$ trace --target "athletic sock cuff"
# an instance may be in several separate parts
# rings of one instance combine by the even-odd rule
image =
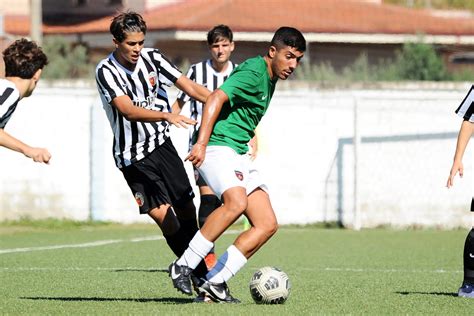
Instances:
[[[231,245],[227,250],[229,257],[233,259],[233,264],[230,268],[231,271],[234,276],[247,262],[247,259],[240,251],[235,245]]]
[[[195,235],[191,241],[189,245],[189,248],[199,256],[202,258],[204,258],[214,246],[214,243],[208,240],[202,235],[201,231],[198,231]]]

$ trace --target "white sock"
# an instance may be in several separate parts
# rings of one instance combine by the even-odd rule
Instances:
[[[233,245],[231,245],[224,254],[220,256],[214,268],[206,274],[206,279],[211,282],[215,283],[219,283],[226,282],[236,274],[247,262],[247,258]]]
[[[188,247],[183,254],[177,261],[177,265],[184,265],[189,267],[195,269],[201,261],[209,252],[214,246],[213,242],[209,241],[202,235],[200,231],[198,231],[190,242]]]

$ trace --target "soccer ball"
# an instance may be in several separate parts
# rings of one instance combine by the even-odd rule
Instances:
[[[251,295],[254,301],[258,304],[283,304],[287,299],[289,295],[291,286],[289,279],[286,273],[277,268],[267,266],[256,271],[251,278],[249,286]]]

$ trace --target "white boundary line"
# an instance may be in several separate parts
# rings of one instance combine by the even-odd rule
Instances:
[[[421,270],[391,269],[379,269],[347,268],[332,268],[328,267],[322,270],[325,270],[323,271],[345,272],[359,272],[363,273],[370,272],[393,273],[460,273],[464,271],[458,270],[447,270],[443,269],[427,270]]]
[[[141,237],[129,239],[100,240],[100,241],[91,242],[76,244],[53,245],[49,246],[35,247],[17,248],[5,249],[0,249],[0,255],[3,254],[38,251],[49,250],[63,249],[72,248],[85,248],[101,246],[120,243],[133,242],[151,241],[156,240],[162,240],[165,238],[162,236],[149,236],[145,237]],[[231,234],[243,232],[239,230],[230,230],[223,233],[226,234]]]
[[[112,268],[90,267],[91,268],[83,267],[68,267],[64,268],[48,267],[0,267],[0,272],[11,272],[34,271],[114,271],[119,270],[124,272],[128,271],[134,271],[141,270],[139,271],[154,270],[167,270],[167,268],[163,268],[151,267],[147,268],[141,267],[118,267]],[[343,268],[328,267],[324,268],[299,268],[302,270],[337,272],[345,272],[368,273],[422,273],[448,274],[453,273],[453,274],[464,273],[460,270],[447,270],[443,269],[427,270],[419,270],[415,269],[411,270],[407,269],[375,269],[353,268]],[[256,269],[258,268],[251,267],[251,269]]]

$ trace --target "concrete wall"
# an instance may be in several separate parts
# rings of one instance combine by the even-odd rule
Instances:
[[[275,93],[271,106],[258,129],[260,148],[257,161],[270,188],[272,202],[280,223],[310,223],[326,221],[339,221],[350,227],[354,221],[354,197],[355,191],[363,227],[372,227],[381,225],[402,226],[414,226],[469,227],[469,207],[473,184],[473,146],[468,146],[465,158],[465,175],[462,180],[458,178],[450,191],[445,188],[461,120],[453,113],[468,90],[469,84],[424,86],[387,87],[383,89],[345,89],[323,90],[308,86],[297,86],[282,82]],[[82,220],[90,218],[123,222],[150,221],[146,216],[140,216],[134,200],[119,170],[115,167],[111,153],[112,134],[94,87],[75,85],[67,87],[48,86],[44,81],[39,86],[32,97],[22,100],[16,112],[6,127],[6,131],[29,144],[48,148],[54,156],[50,165],[40,165],[14,152],[0,148],[0,220],[15,219],[27,216],[33,218],[55,217]],[[354,147],[352,141],[354,133],[354,104],[358,109],[357,125],[361,140],[358,151],[357,188],[354,190]],[[173,139],[182,157],[187,153],[187,131],[173,129]],[[177,93],[172,89],[169,94],[174,97]],[[186,165],[191,176],[191,165]]]

